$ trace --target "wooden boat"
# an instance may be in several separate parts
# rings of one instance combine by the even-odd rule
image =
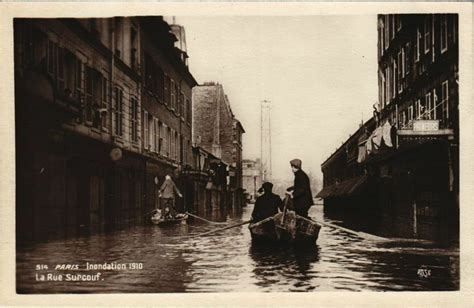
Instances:
[[[166,226],[175,225],[179,224],[186,223],[188,216],[187,214],[181,214],[183,213],[178,214],[173,218],[166,218],[162,217],[159,213],[157,213],[151,217],[151,221],[155,224],[159,226]]]
[[[315,244],[317,240],[321,226],[315,221],[296,215],[294,211],[287,211],[280,213],[253,224],[248,225],[253,241],[260,242],[279,242],[300,243]]]

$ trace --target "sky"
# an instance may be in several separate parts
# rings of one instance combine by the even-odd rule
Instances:
[[[234,114],[241,122],[246,132],[243,137],[243,158],[255,159],[260,156],[260,104],[262,100],[271,100],[271,111],[272,171],[273,178],[286,179],[292,177],[289,161],[294,158],[300,158],[303,162],[303,170],[321,178],[320,166],[358,127],[361,121],[370,118],[373,105],[377,99],[377,27],[375,15],[353,16],[324,16],[224,16],[177,16],[175,22],[185,27],[190,71],[198,82],[213,81],[221,83],[228,97]]]

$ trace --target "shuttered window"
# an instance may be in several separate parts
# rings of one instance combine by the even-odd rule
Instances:
[[[143,118],[144,134],[143,138],[144,142],[144,149],[149,149],[149,133],[148,112],[145,110],[143,110]]]
[[[115,98],[113,107],[114,123],[114,134],[117,136],[122,136],[123,134],[123,90],[117,87],[115,89]]]
[[[131,100],[130,109],[131,118],[130,116],[131,122],[131,138],[132,142],[137,142],[138,140],[138,102],[136,98],[132,97]]]

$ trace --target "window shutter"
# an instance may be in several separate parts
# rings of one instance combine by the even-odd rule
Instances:
[[[92,122],[92,70],[89,66],[85,66],[85,106],[86,104],[85,113],[86,113],[85,118],[87,122]]]
[[[102,80],[101,84],[102,88],[100,102],[101,100],[101,108],[108,110],[108,80],[104,77],[102,77],[101,80]],[[108,113],[102,113],[101,116],[102,128],[106,129],[107,127],[107,125]]]
[[[119,129],[120,127],[120,134],[122,137],[123,133],[123,128],[124,130],[123,123],[123,116],[124,118],[123,111],[123,91],[121,90],[119,90],[119,98],[120,96],[119,105],[120,111],[119,116],[120,124]]]
[[[158,153],[159,151],[159,122],[157,118],[156,117],[154,122],[155,128],[155,153]]]
[[[143,113],[144,132],[144,148],[147,149],[148,149],[149,140],[148,125],[148,114],[146,110],[144,110]]]
[[[132,97],[130,100],[129,112],[130,116],[130,137],[131,141],[133,141],[135,140],[134,129],[134,100]]]
[[[149,132],[149,147],[150,151],[153,151],[154,147],[154,117],[149,114],[148,122],[149,128],[148,126]],[[150,120],[151,118],[151,122]]]

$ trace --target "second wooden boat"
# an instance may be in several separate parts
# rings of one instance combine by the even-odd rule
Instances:
[[[175,225],[179,224],[186,223],[188,216],[187,214],[177,214],[175,217],[171,218],[165,218],[158,214],[156,214],[151,217],[152,224],[153,223],[159,226],[166,226]]]

